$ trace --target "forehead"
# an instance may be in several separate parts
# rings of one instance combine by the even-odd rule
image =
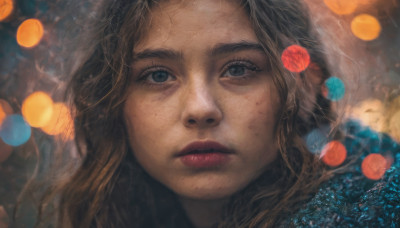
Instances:
[[[144,37],[135,48],[137,52],[149,48],[177,48],[187,45],[193,46],[194,45],[205,47],[213,46],[213,44],[246,41],[258,42],[251,24],[245,11],[237,1],[223,0],[173,0],[171,1],[162,1],[153,7],[150,16],[150,25]]]

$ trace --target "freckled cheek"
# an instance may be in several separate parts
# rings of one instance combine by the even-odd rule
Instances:
[[[148,167],[151,167],[151,164],[157,160],[157,153],[153,153],[158,151],[160,147],[157,139],[161,137],[157,119],[159,119],[160,113],[151,111],[148,106],[142,103],[131,102],[131,103],[125,106],[125,119],[126,127],[128,131],[129,135],[129,142],[136,158],[137,158],[140,164],[148,171]],[[152,150],[152,153],[147,152]]]
[[[253,101],[252,105],[245,108],[248,121],[247,129],[255,136],[258,137],[261,135],[271,134],[273,130],[276,120],[276,104],[274,104],[264,96],[260,99]]]
[[[142,144],[145,144],[141,142],[151,142],[155,141],[155,139],[159,140],[165,138],[168,134],[176,120],[176,113],[175,113],[167,108],[171,105],[161,104],[159,102],[139,100],[130,103],[125,106],[125,117],[128,130],[130,135],[130,139]],[[153,143],[149,144],[153,146]]]

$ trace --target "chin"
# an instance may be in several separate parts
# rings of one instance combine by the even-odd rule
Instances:
[[[187,189],[182,189],[182,191],[176,192],[178,195],[195,200],[219,200],[228,198],[242,189],[236,186],[225,186],[214,184],[208,184],[210,185],[200,186],[193,186],[193,188]]]

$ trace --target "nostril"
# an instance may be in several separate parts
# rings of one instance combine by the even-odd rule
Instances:
[[[211,118],[210,118],[206,120],[207,124],[215,123],[214,122],[215,120]]]
[[[188,122],[190,124],[195,124],[197,122],[193,119],[189,119]]]

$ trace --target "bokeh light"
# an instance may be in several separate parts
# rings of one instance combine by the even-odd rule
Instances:
[[[345,160],[347,156],[347,151],[345,147],[341,142],[334,140],[325,145],[322,150],[321,155],[322,161],[326,164],[333,167],[341,165]]]
[[[27,122],[33,127],[43,127],[47,125],[51,118],[53,113],[53,101],[51,97],[47,94],[41,91],[33,93],[26,98],[23,103],[21,108],[22,114]]]
[[[0,0],[0,21],[2,21],[8,17],[9,16],[10,16],[14,8],[13,1],[11,0]]]
[[[332,11],[337,14],[340,15],[345,15],[353,13],[356,9],[358,5],[358,1],[356,0],[324,0],[325,5]]]
[[[337,101],[343,98],[345,93],[345,86],[341,79],[336,77],[330,77],[325,81],[325,85],[327,90],[326,98],[333,101]]]
[[[30,126],[26,123],[24,119],[21,115],[17,114],[13,114],[6,117],[6,118],[3,122],[0,132],[0,136],[5,143],[12,146],[18,146],[23,144],[27,142],[29,139],[31,135],[31,130]]]
[[[364,159],[361,165],[361,168],[364,175],[365,176],[370,179],[374,180],[378,180],[379,179],[384,175],[386,170],[387,170],[387,161],[385,157],[380,154],[372,153],[374,154],[370,154],[366,157]]]
[[[362,5],[370,5],[375,3],[380,0],[358,0],[359,4]]]
[[[0,99],[0,127],[3,121],[6,117],[8,115],[12,114],[13,112],[12,108],[11,107],[8,103],[8,102],[2,99]]]
[[[366,41],[370,41],[376,39],[380,34],[381,30],[381,26],[378,20],[374,17],[370,15],[366,14],[362,14],[357,16],[352,20],[351,25],[351,29],[354,35],[360,39]]]
[[[27,19],[18,27],[17,34],[16,36],[18,44],[24,47],[29,48],[36,46],[41,40],[43,36],[44,31],[42,23],[37,19]]]
[[[393,114],[389,121],[389,130],[390,134],[396,141],[400,142],[400,109],[399,111]]]
[[[310,62],[310,57],[308,51],[304,48],[298,45],[291,45],[284,50],[281,57],[282,62],[285,68],[292,72],[299,73],[305,70],[309,66]]]
[[[321,151],[323,147],[329,140],[328,141],[329,131],[329,127],[327,127],[321,126],[323,127],[314,129],[310,132],[304,137],[305,139],[306,145],[309,151],[315,154],[319,154]]]
[[[386,119],[385,114],[385,107],[383,103],[383,102],[378,99],[367,99],[357,104],[353,107],[348,107],[349,111],[348,110],[350,117],[351,117],[359,119],[363,125],[369,126],[374,130],[380,132],[384,131]]]
[[[2,107],[0,105],[0,127],[2,123],[6,116],[6,114]]]
[[[53,113],[51,118],[47,125],[41,128],[44,132],[50,135],[62,135],[63,139],[69,140],[72,139],[73,135],[73,121],[69,110],[66,104],[62,103],[55,103],[53,107]]]

